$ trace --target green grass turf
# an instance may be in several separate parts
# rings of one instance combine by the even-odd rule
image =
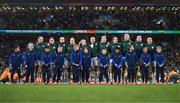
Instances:
[[[7,85],[3,84],[5,85],[0,85],[0,102],[134,102],[138,103],[151,102],[161,102],[165,103],[170,102],[175,102],[180,103],[180,86],[179,84],[175,85]]]

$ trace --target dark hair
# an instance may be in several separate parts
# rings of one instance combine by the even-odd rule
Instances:
[[[130,47],[134,45],[130,44],[128,45],[128,49],[132,48]]]
[[[102,48],[102,50],[106,50],[106,48]]]
[[[14,48],[15,49],[19,48],[20,46],[19,45],[15,45]]]
[[[87,49],[89,52],[89,49],[86,45],[83,50]]]

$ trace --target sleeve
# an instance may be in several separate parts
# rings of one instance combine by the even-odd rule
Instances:
[[[82,63],[82,53],[80,53],[80,58],[79,65],[83,64]]]
[[[120,61],[119,65],[122,65],[123,59],[122,54],[120,57]]]
[[[34,46],[34,49],[36,53],[37,51],[37,42]]]
[[[113,54],[112,56],[112,64],[117,64],[115,62],[115,58]]]
[[[10,54],[9,62],[9,66],[12,67],[12,62],[13,56],[14,55]]]
[[[43,57],[44,54],[41,55],[41,61],[43,65],[44,63],[44,55]]]
[[[110,54],[109,50],[110,51],[111,51],[110,48],[110,43],[108,41],[107,45],[108,45],[107,49],[107,53]]]
[[[159,62],[158,62],[156,54],[153,56],[155,57],[155,61],[156,65],[159,65]]]
[[[20,65],[24,64],[23,63],[23,54],[20,54],[20,59],[19,57],[20,61]]]
[[[127,65],[128,53],[127,51],[125,58],[125,62]]]
[[[53,64],[53,56],[54,55],[50,54],[50,59],[49,64]]]
[[[25,51],[24,54],[24,65],[26,65],[27,59],[27,57],[25,56],[27,56]]]
[[[147,64],[145,63],[143,58],[143,54],[141,54],[141,60],[143,65]]]
[[[71,52],[70,56],[70,60],[71,64],[74,64],[73,57],[73,52]]]
[[[148,64],[152,63],[151,62],[151,55],[149,53],[149,60]]]
[[[64,53],[67,53],[67,44],[65,44],[64,49]]]
[[[110,43],[109,50],[112,55],[113,48],[112,47],[112,43]]]
[[[127,61],[128,57],[128,51],[125,56],[125,60]]]
[[[38,64],[38,57],[36,51],[35,53],[35,58],[34,56],[35,60],[35,63]]]
[[[110,65],[110,57],[108,55],[107,61],[107,65]]]
[[[101,58],[102,60],[101,56],[101,54],[98,59],[99,66],[100,64],[101,66]]]
[[[136,51],[135,53],[135,57],[136,63],[138,62],[137,55]]]
[[[92,58],[90,54],[90,66],[92,66]]]
[[[62,57],[63,61],[62,59],[64,65],[65,59],[65,55],[64,53]]]

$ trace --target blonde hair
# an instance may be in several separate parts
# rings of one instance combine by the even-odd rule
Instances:
[[[79,49],[80,45],[78,44],[74,44],[73,48],[75,49],[77,46]]]
[[[161,46],[156,46],[156,49],[162,49]]]

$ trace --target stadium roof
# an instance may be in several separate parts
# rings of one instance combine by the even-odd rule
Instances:
[[[145,5],[150,6],[179,6],[180,4],[180,0],[0,0],[0,5],[48,5],[46,4],[51,5],[114,5],[131,6],[147,6]]]

